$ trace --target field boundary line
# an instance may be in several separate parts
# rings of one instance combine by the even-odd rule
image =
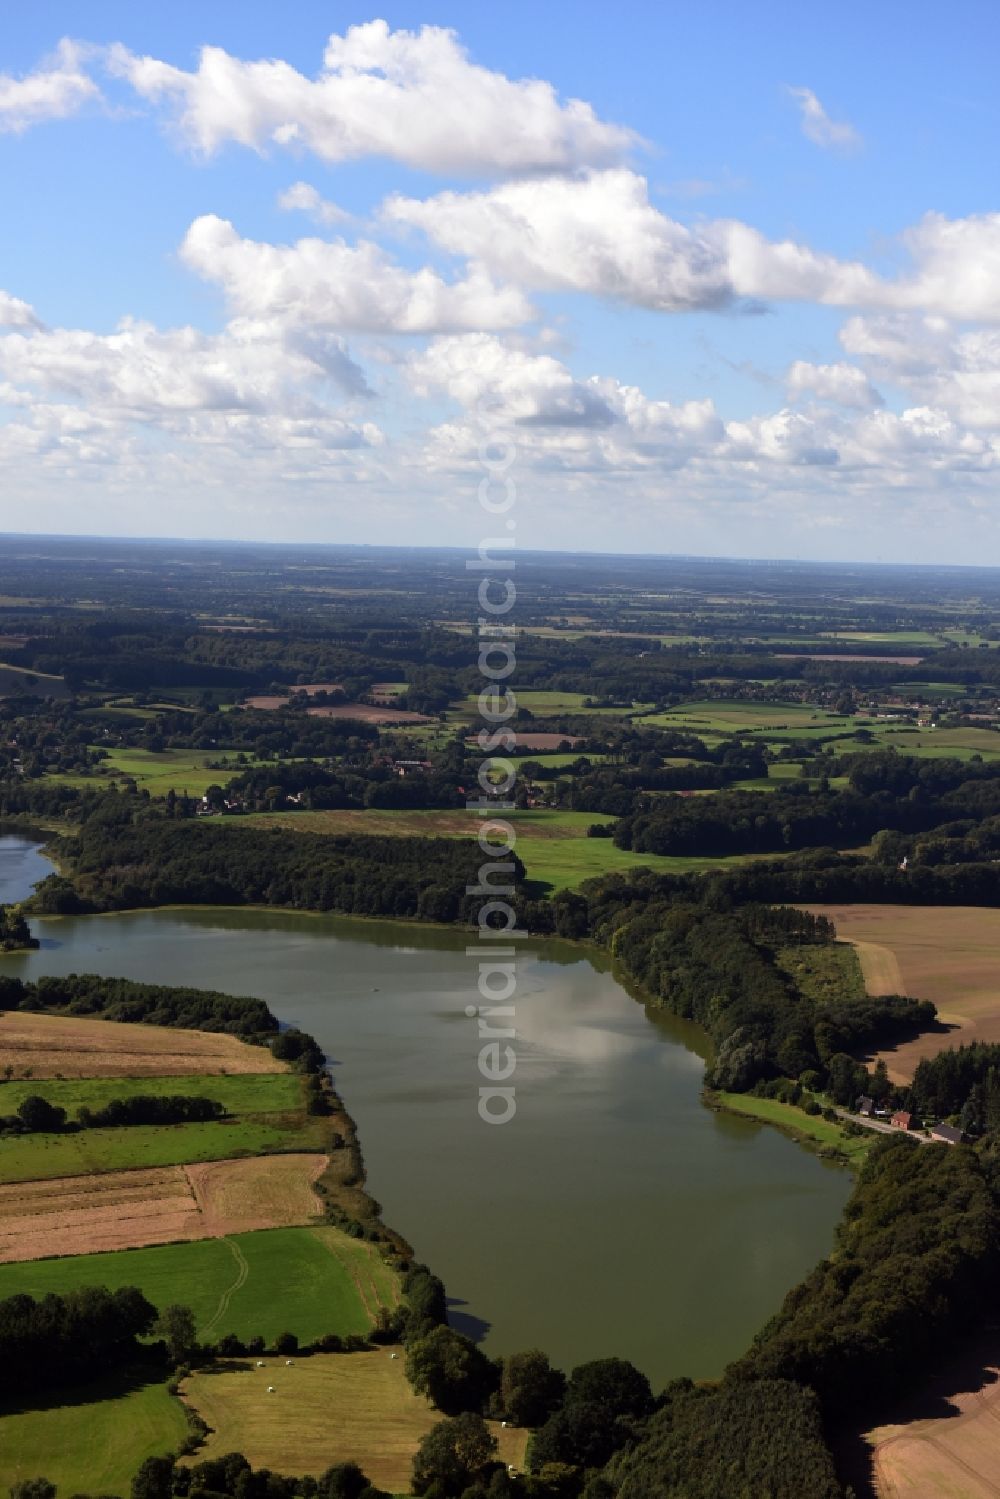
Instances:
[[[365,1312],[372,1320],[373,1326],[377,1319],[377,1310],[381,1305],[376,1292],[376,1308],[373,1309],[359,1275],[354,1266],[339,1253],[336,1245],[324,1236],[321,1241],[346,1272],[355,1286]]]

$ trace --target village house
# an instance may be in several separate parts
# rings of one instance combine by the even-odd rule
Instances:
[[[910,1112],[902,1110],[898,1110],[891,1116],[890,1123],[893,1127],[906,1131],[910,1131],[912,1124],[912,1116]]]
[[[956,1145],[964,1142],[965,1136],[962,1130],[953,1126],[945,1124],[938,1124],[930,1129],[931,1139],[951,1145]]]
[[[874,1100],[870,1097],[866,1095],[860,1095],[856,1101],[856,1109],[859,1114],[866,1117],[870,1117],[874,1110]]]

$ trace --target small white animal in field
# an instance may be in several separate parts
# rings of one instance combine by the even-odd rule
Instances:
[[[268,1386],[267,1388],[267,1392],[270,1393],[274,1393],[276,1388],[272,1386]]]
[[[262,1360],[258,1360],[256,1365],[258,1368],[263,1367],[264,1367],[264,1361]]]
[[[286,1367],[290,1367],[293,1365],[293,1361],[291,1359],[287,1359],[289,1360],[286,1360]]]
[[[394,1352],[390,1354],[390,1356],[391,1360],[395,1360],[398,1358],[398,1354]]]
[[[507,1423],[506,1420],[502,1420],[504,1421],[501,1421],[501,1427],[505,1429],[507,1427]]]

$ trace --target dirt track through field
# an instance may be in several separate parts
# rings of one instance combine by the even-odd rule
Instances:
[[[228,1311],[232,1296],[243,1287],[249,1276],[249,1266],[239,1246],[231,1240],[226,1239],[225,1243],[232,1254],[237,1267],[236,1278],[223,1294],[214,1314],[203,1330],[204,1335],[209,1335]]]
[[[287,1064],[275,1060],[267,1047],[251,1045],[231,1035],[75,1017],[46,1015],[12,1011],[0,1014],[0,1070],[10,1067],[14,1077],[32,1076],[38,1078],[167,1076],[201,1074],[264,1074],[287,1071]]]
[[[216,1237],[254,1230],[304,1224],[317,1220],[321,1205],[314,1188],[329,1159],[321,1154],[289,1154],[88,1175],[0,1186],[0,1263],[113,1250]]]

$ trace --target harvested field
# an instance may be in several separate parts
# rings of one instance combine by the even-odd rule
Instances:
[[[1000,949],[1000,909],[975,907],[902,906],[870,904],[808,906],[809,910],[832,919],[841,939],[851,942],[858,952],[867,989],[874,995],[900,993],[919,999],[930,999],[937,1006],[942,1028],[882,1052],[892,1080],[910,1082],[917,1062],[942,1050],[973,1041],[1000,1042],[1000,974],[996,963]]]
[[[929,1495],[950,1499],[996,1499],[1000,1494],[1000,1339],[995,1331],[983,1336],[960,1360],[953,1362],[907,1403],[897,1420],[864,1433],[858,1477],[866,1460],[879,1499],[929,1499]]]
[[[573,750],[581,741],[581,736],[569,734],[537,732],[515,732],[515,736],[517,750],[524,750],[555,751],[566,745]]]
[[[329,1162],[326,1155],[316,1153],[252,1158],[191,1164],[184,1168],[201,1215],[203,1230],[197,1237],[213,1237],[252,1230],[308,1223],[319,1215],[322,1206],[314,1187]]]
[[[274,1059],[267,1048],[252,1045],[228,1035],[73,1017],[39,1015],[21,1012],[0,1013],[0,1070],[10,1066],[15,1077],[23,1077],[27,1069],[36,1078],[70,1077],[171,1076],[212,1073],[255,1074],[287,1071],[287,1065]]]
[[[327,1156],[315,1154],[273,1156],[113,1172],[0,1185],[0,1264],[58,1256],[78,1255],[214,1237],[253,1230],[305,1224],[318,1216],[321,1206],[313,1186],[327,1164]]]
[[[288,705],[291,696],[287,694],[259,694],[246,698],[245,707],[267,711],[278,710]],[[297,685],[289,691],[311,697],[323,692],[338,692],[343,690],[339,683],[317,683],[314,684]]]
[[[268,1358],[261,1369],[254,1362],[232,1361],[192,1375],[183,1383],[181,1395],[211,1427],[211,1434],[190,1460],[195,1463],[238,1449],[255,1465],[286,1473],[318,1475],[333,1463],[355,1461],[376,1486],[390,1493],[405,1494],[410,1491],[413,1457],[422,1438],[442,1417],[425,1398],[414,1393],[405,1377],[402,1351],[382,1348],[370,1353],[312,1355],[287,1367],[283,1358]],[[490,1423],[494,1435],[501,1441],[503,1460],[522,1468],[527,1434]]]
[[[330,707],[317,706],[306,710],[308,716],[351,719],[378,724],[401,724],[408,723],[419,724],[433,722],[428,716],[416,712],[361,703],[349,703]]]

